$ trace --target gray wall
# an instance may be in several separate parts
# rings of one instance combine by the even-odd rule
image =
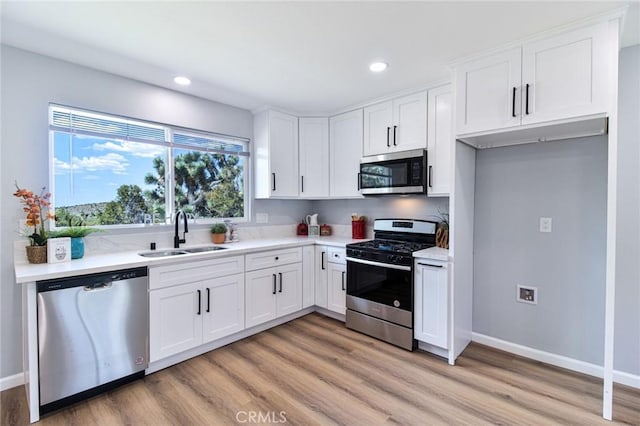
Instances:
[[[623,50],[620,54],[619,99],[618,192],[617,218],[618,222],[616,264],[616,298],[614,368],[629,373],[640,375],[640,44]]]
[[[602,365],[603,359],[605,274],[607,140],[604,136],[550,143],[540,143],[477,151],[475,205],[473,331],[496,338],[584,361]],[[538,305],[531,305],[516,302],[516,284],[538,287]],[[538,233],[540,216],[553,218],[553,233]]]
[[[391,196],[369,197],[362,199],[336,200],[322,200],[313,202],[312,208],[314,212],[319,214],[318,219],[322,223],[349,225],[351,221],[351,214],[355,213],[368,217],[368,225],[372,226],[374,218],[403,218],[435,220],[434,216],[442,212],[448,212],[449,197],[428,198],[424,196]]]
[[[52,102],[192,128],[252,138],[253,118],[249,111],[217,103],[65,62],[6,46],[1,46],[1,93],[0,198],[0,254],[0,332],[1,358],[0,363],[0,378],[22,372],[21,349],[21,304],[19,288],[15,283],[13,268],[13,243],[18,237],[15,231],[22,216],[18,201],[12,195],[15,179],[24,187],[35,189],[48,184],[48,103]],[[310,211],[311,202],[281,201],[256,201],[253,211],[269,213],[271,224],[291,224]]]

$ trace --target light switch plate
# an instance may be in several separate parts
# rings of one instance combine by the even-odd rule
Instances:
[[[546,233],[551,233],[552,231],[552,218],[548,217],[540,217],[539,222],[539,232]]]

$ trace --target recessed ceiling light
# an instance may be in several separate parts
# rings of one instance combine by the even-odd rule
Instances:
[[[177,76],[173,79],[175,83],[180,85],[187,86],[191,84],[191,80],[188,78],[184,76]]]
[[[381,72],[385,70],[388,66],[388,64],[384,62],[373,62],[369,67],[371,72]]]

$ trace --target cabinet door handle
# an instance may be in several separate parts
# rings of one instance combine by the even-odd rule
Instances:
[[[387,127],[387,131],[386,140],[387,147],[390,147],[390,127]]]
[[[326,252],[322,251],[324,252],[321,252],[321,269],[323,270],[327,269],[325,267],[325,256]]]
[[[431,164],[428,169],[428,187],[431,188],[432,186],[432,171],[433,167]]]
[[[301,176],[301,192],[304,192],[304,176]]]
[[[272,191],[276,191],[276,174],[274,173],[272,173]]]
[[[516,99],[516,87],[513,87],[512,92],[512,117],[516,117],[515,107]]]
[[[395,124],[393,127],[393,145],[396,146],[397,146],[396,143],[396,131],[397,127]]]
[[[282,293],[282,273],[278,273],[279,277],[279,291],[277,292]]]
[[[210,288],[206,288],[207,296],[207,307],[206,312],[209,313],[210,311]]]
[[[197,290],[198,296],[198,308],[197,315],[201,315],[201,290]]]
[[[272,294],[275,295],[276,293],[276,274],[272,274],[273,278],[273,287]]]
[[[418,265],[430,267],[439,268],[443,268],[443,265],[438,265],[430,264],[420,263],[419,261]]]
[[[525,104],[525,114],[528,115],[529,113],[529,84],[526,84]]]
[[[345,291],[345,273],[343,270],[342,275],[342,291]]]

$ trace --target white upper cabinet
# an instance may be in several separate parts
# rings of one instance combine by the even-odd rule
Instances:
[[[520,125],[519,108],[516,91],[521,87],[521,49],[517,48],[502,53],[463,64],[456,68],[455,76],[457,95],[456,99],[457,119],[457,134],[463,134]]]
[[[390,151],[393,143],[393,137],[391,133],[393,124],[393,106],[391,101],[377,104],[364,108],[364,133],[363,152],[365,156],[385,153]]]
[[[363,126],[363,110],[360,109],[329,118],[329,122],[330,138],[329,136],[330,150],[329,172],[330,176],[330,197],[345,198],[362,197],[359,191],[359,180],[360,160],[362,156]]]
[[[299,184],[298,175],[298,118],[293,116],[274,111],[265,111],[254,116],[254,150],[252,154],[254,156],[255,172],[254,180],[255,184],[255,198],[290,197],[297,197]]]
[[[299,159],[300,181],[300,189],[299,193],[301,198],[316,198],[329,196],[329,122],[327,117],[322,118],[299,118]]]
[[[427,148],[428,174],[427,196],[449,196],[453,170],[452,156],[453,142],[453,130],[452,123],[453,109],[452,89],[451,84],[434,89],[428,91],[428,144]]]
[[[606,88],[607,84],[607,24],[601,24],[524,44],[520,47],[458,65],[455,70],[456,96],[456,134],[460,135],[506,129],[519,126],[576,118],[607,112]]]
[[[393,100],[394,129],[392,131],[394,145],[394,150],[398,150],[403,151],[417,149],[425,149],[427,144],[427,91],[424,91]],[[395,128],[395,135],[393,132]]]
[[[523,91],[522,124],[527,124],[594,114],[606,112],[607,66],[607,24],[602,24],[597,26],[578,30],[555,37],[523,45],[522,77]]]
[[[364,135],[363,152],[365,156],[383,154],[398,151],[426,148],[427,138],[427,91],[417,93],[370,106],[364,109]]]

